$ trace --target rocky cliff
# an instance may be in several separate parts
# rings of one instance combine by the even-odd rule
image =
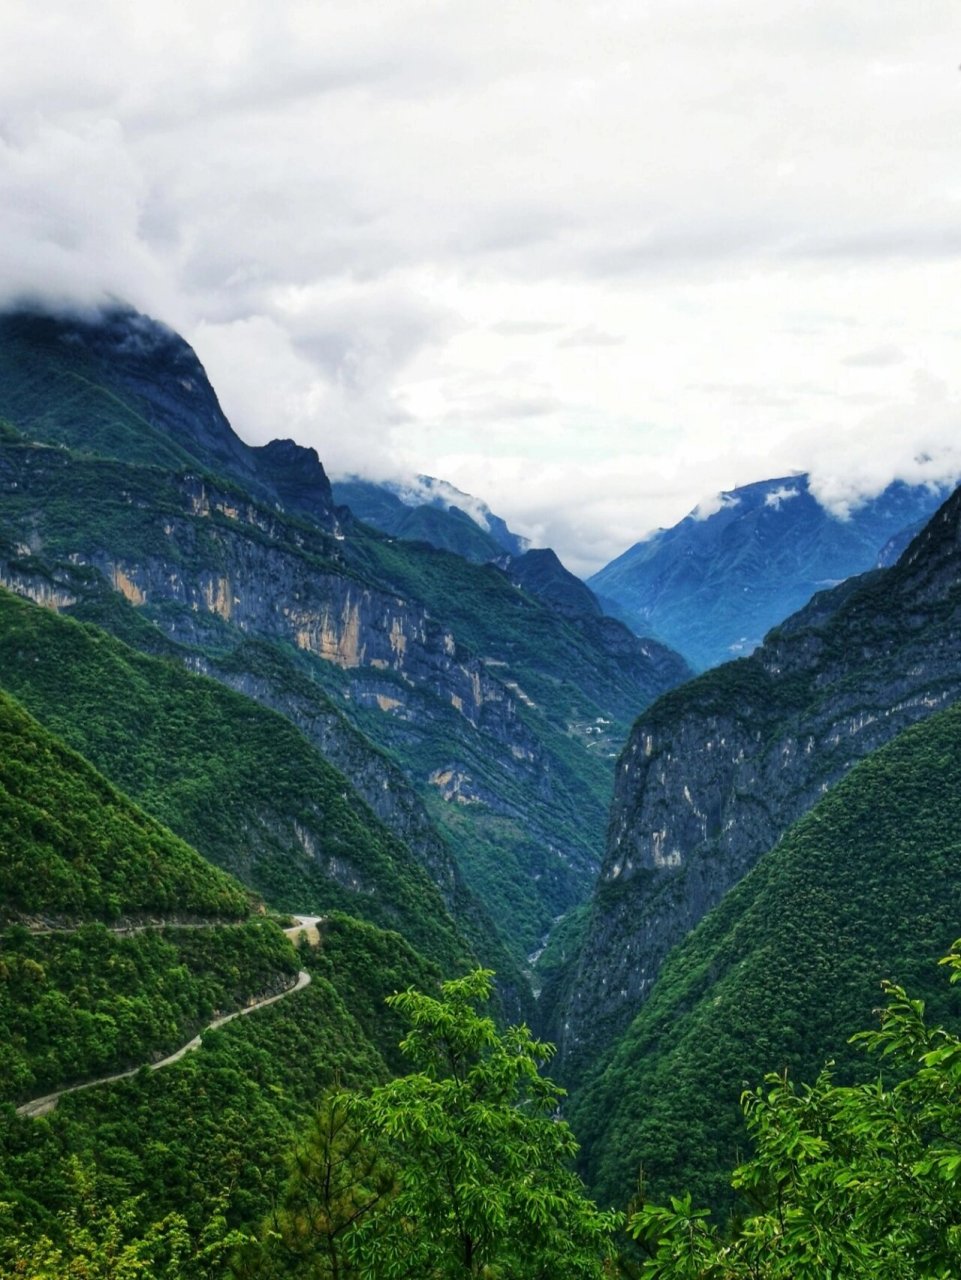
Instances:
[[[659,699],[637,720],[618,765],[606,854],[570,999],[556,1016],[555,1030],[569,1069],[588,1052],[612,1039],[629,1021],[648,994],[669,951],[786,830],[858,761],[909,725],[957,699],[961,690],[961,491],[947,501],[894,567],[869,574],[822,594],[772,634],[754,655],[710,672]]]
[[[858,764],[803,817],[672,951],[650,995],[627,1030],[595,1064],[573,1096],[567,1113],[582,1144],[581,1160],[602,1203],[621,1200],[643,1167],[646,1191],[652,1200],[690,1190],[696,1203],[714,1206],[723,1220],[742,1206],[730,1186],[730,1171],[742,1160],[747,1136],[737,1099],[772,1071],[787,1071],[794,1082],[813,1082],[829,1060],[837,1083],[876,1082],[881,1064],[849,1037],[876,1024],[880,983],[893,978],[924,1003],[930,1026],[957,1026],[961,996],[937,962],[957,939],[961,875],[957,835],[961,819],[961,702],[908,728]]]
[[[599,618],[567,618],[511,582],[503,570],[378,534],[335,510],[317,454],[286,440],[251,450],[233,435],[190,349],[169,332],[111,315],[101,336],[92,323],[9,318],[0,328],[0,538],[6,585],[117,631],[128,643],[177,658],[286,714],[347,776],[367,803],[419,852],[450,904],[467,886],[487,901],[517,958],[532,950],[553,919],[587,894],[598,865],[615,748],[637,710],[688,672],[677,654],[635,639],[621,625]],[[454,849],[460,880],[443,851]]]

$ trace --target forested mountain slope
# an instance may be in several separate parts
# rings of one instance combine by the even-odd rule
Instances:
[[[251,916],[251,897],[235,880],[209,864],[178,837],[137,808],[78,755],[42,727],[9,695],[0,691],[0,817],[3,833],[0,851],[0,921],[4,925],[35,920],[48,925],[178,913],[182,917],[239,922]]]
[[[961,493],[948,500],[896,564],[825,593],[775,631],[753,656],[715,669],[663,697],[638,718],[619,763],[606,855],[571,993],[555,1016],[555,1029],[569,1064],[582,1060],[625,1027],[649,993],[667,954],[804,812],[861,759],[910,724],[953,702],[961,690]]]
[[[84,321],[15,316],[0,325],[0,415],[10,422],[0,446],[0,579],[12,589],[101,623],[140,648],[173,654],[286,714],[339,767],[393,831],[416,846],[424,865],[443,865],[442,843],[453,848],[470,889],[485,897],[515,958],[531,950],[556,916],[586,896],[598,862],[615,748],[637,710],[688,671],[671,651],[639,641],[620,625],[586,630],[511,584],[504,572],[426,547],[393,541],[335,513],[326,479],[314,452],[283,441],[252,451],[232,434],[192,352],[175,336],[128,312]],[[357,730],[382,750],[369,752]]]
[[[653,1200],[691,1188],[697,1201],[731,1209],[727,1172],[737,1162],[744,1137],[738,1097],[769,1071],[788,1070],[795,1080],[813,1080],[825,1060],[835,1059],[841,1079],[872,1079],[880,1065],[846,1042],[849,1036],[872,1023],[881,979],[893,979],[927,1002],[931,1021],[958,1025],[961,993],[946,982],[936,963],[961,933],[961,709],[958,704],[903,732],[863,761],[784,836],[671,953],[639,1015],[578,1090],[569,1116],[583,1144],[583,1157],[602,1200],[623,1198],[641,1169]]]
[[[74,1214],[97,1234],[112,1220],[120,1234],[142,1232],[174,1211],[185,1217],[193,1250],[223,1238],[233,1226],[256,1227],[287,1178],[285,1157],[323,1090],[336,1082],[351,1086],[385,1078],[384,1056],[395,1062],[400,1023],[382,1006],[385,994],[413,983],[430,986],[440,974],[399,936],[334,913],[321,923],[321,948],[297,951],[242,887],[133,804],[80,757],[0,691],[0,1198],[4,1203],[4,1231],[30,1240],[49,1229],[54,1211]],[[203,1047],[168,1067],[63,1096],[53,1113],[36,1119],[15,1114],[13,1105],[59,1088],[153,1062],[184,1043],[215,1016],[289,989],[304,966],[314,979],[302,990],[204,1037]],[[53,629],[109,647],[115,642],[50,616]],[[108,669],[92,665],[91,683]]]
[[[0,898],[2,982],[0,989],[0,1101],[20,1101],[54,1087],[147,1061],[151,1053],[176,1048],[219,1008],[241,1006],[247,999],[293,981],[298,967],[292,947],[277,926],[255,916],[243,889],[111,787],[84,759],[66,748],[8,697],[0,692]]]
[[[68,317],[24,310],[0,315],[0,415],[15,423],[32,438],[71,447],[83,453],[174,469],[197,468],[231,478],[255,497],[299,512],[329,530],[338,527],[329,483],[315,452],[278,439],[259,449],[248,446],[233,432],[194,352],[178,335],[162,324],[127,307],[117,306]]]
[[[0,687],[15,695],[35,716],[79,751],[115,783],[217,865],[232,871],[277,908],[321,915],[337,908],[398,931],[451,972],[467,962],[470,954],[429,875],[346,786],[345,781],[285,718],[174,663],[138,653],[90,625],[82,625],[0,590]]]

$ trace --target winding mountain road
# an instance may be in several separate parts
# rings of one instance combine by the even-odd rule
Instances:
[[[179,1061],[188,1053],[200,1047],[205,1033],[223,1026],[238,1017],[247,1015],[284,999],[311,984],[311,974],[305,970],[300,970],[296,982],[285,990],[215,1019],[184,1045],[162,1059],[61,1089],[22,1104],[16,1108],[16,1115],[35,1118],[47,1114],[55,1109],[62,1096],[133,1076],[145,1066],[150,1070],[158,1070]],[[303,932],[311,945],[319,945],[318,925],[325,917],[313,916],[293,916],[298,924],[283,930],[294,942]]]

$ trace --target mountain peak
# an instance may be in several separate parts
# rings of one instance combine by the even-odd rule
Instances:
[[[370,481],[355,475],[334,482],[333,490],[336,503],[349,507],[357,518],[386,533],[409,540],[423,541],[481,563],[498,559],[504,554],[519,556],[527,550],[528,541],[510,530],[502,518],[494,514],[485,502],[461,491],[447,481],[425,475],[418,475],[406,480]]]
[[[5,411],[27,437],[129,462],[146,463],[170,469],[194,468],[241,483],[252,495],[307,514],[327,527],[336,524],[329,482],[315,450],[285,438],[255,449],[240,439],[225,416],[203,366],[192,347],[168,326],[125,305],[119,304],[76,314],[24,309],[0,315],[0,379],[3,383]],[[60,407],[55,419],[46,411],[54,393]]]
[[[703,668],[752,651],[771,628],[802,607],[817,592],[873,567],[887,542],[931,515],[945,495],[935,488],[895,481],[879,494],[842,513],[832,512],[817,499],[809,474],[800,472],[739,486],[701,504],[676,525],[641,540],[588,580],[607,611],[621,618],[639,634],[654,634]]]

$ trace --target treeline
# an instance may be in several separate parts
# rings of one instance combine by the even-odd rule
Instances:
[[[658,1205],[639,1192],[626,1213],[599,1210],[568,1166],[577,1146],[567,1125],[554,1114],[561,1092],[540,1070],[553,1051],[520,1026],[500,1032],[478,1007],[490,994],[490,972],[480,970],[425,994],[408,988],[387,1001],[408,1023],[402,1046],[412,1073],[362,1090],[326,1089],[281,1162],[275,1131],[262,1131],[261,1195],[251,1194],[249,1170],[238,1166],[235,1180],[198,1184],[195,1170],[166,1143],[150,1144],[144,1174],[172,1197],[156,1218],[154,1188],[119,1200],[88,1151],[61,1164],[69,1203],[27,1232],[12,1205],[2,1206],[8,1232],[0,1247],[0,1275],[124,1280],[145,1274],[155,1280],[482,1280],[614,1280],[949,1280],[961,1265],[961,1039],[925,1019],[924,1004],[889,983],[880,1028],[855,1038],[890,1072],[890,1079],[843,1087],[825,1070],[811,1086],[796,1086],[786,1073],[771,1075],[741,1100],[753,1153],[730,1176],[743,1210],[717,1228],[687,1192]],[[260,1093],[248,1090],[243,1126],[230,1091],[230,1067],[255,1065],[241,1049],[216,1079],[200,1063],[191,1083],[200,1090],[176,1095],[198,1125],[197,1100],[211,1087],[227,1128],[209,1136],[235,1160],[262,1118]],[[954,980],[961,975],[961,942],[948,957]],[[177,1119],[161,1106],[160,1115],[177,1133]],[[137,1228],[147,1203],[149,1225]],[[249,1221],[234,1226],[238,1207]],[[135,1119],[152,1123],[141,1105]]]

